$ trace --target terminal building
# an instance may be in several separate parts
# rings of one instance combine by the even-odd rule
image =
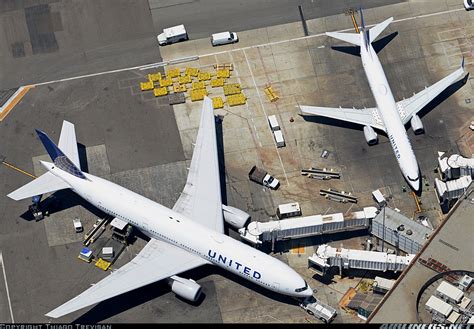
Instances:
[[[372,220],[371,230],[371,234],[395,247],[400,250],[410,254],[416,254],[420,250],[431,234],[433,230],[413,220],[408,218],[396,211],[388,207],[384,207]]]

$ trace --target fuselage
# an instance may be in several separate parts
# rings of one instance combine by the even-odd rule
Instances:
[[[370,42],[367,48],[364,44],[364,31],[361,31],[361,57],[364,69],[382,121],[389,139],[392,148],[402,173],[408,183],[414,191],[419,192],[421,189],[420,172],[418,163],[398,111],[394,98],[382,67],[377,55]]]
[[[134,226],[150,237],[164,241],[198,256],[204,259],[210,264],[216,265],[256,284],[273,291],[290,296],[303,298],[312,296],[313,291],[301,277],[298,273],[282,262],[272,257],[218,232],[213,231],[170,209],[123,187],[98,177],[85,173],[87,180],[72,175],[58,168],[53,163],[41,162],[43,166],[56,176],[68,183],[73,191],[98,208],[107,213]]]

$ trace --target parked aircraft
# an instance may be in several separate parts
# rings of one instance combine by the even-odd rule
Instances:
[[[213,264],[267,289],[290,296],[305,298],[313,295],[313,291],[297,272],[279,260],[242,243],[223,234],[224,226],[223,219],[237,228],[243,227],[250,215],[238,209],[221,204],[221,197],[216,135],[212,101],[206,96],[203,104],[198,134],[186,184],[182,193],[174,207],[170,209],[114,183],[81,171],[79,159],[74,125],[64,120],[58,146],[42,131],[36,131],[53,162],[40,162],[47,169],[46,173],[8,195],[11,199],[18,200],[46,193],[69,188],[96,207],[122,221],[135,226],[151,239],[139,254],[131,261],[74,298],[46,314],[48,317],[57,318],[88,306],[163,279],[168,280],[174,293],[190,301],[197,301],[201,293],[201,286],[193,280],[176,276],[181,273],[205,264]]]
[[[360,10],[362,27],[359,34],[353,33],[327,32],[326,35],[355,45],[360,46],[360,54],[362,62],[371,90],[376,102],[376,107],[360,109],[350,108],[337,108],[306,106],[300,106],[301,111],[305,114],[321,116],[363,125],[364,135],[368,144],[372,145],[378,143],[378,138],[374,128],[383,131],[387,134],[392,148],[402,173],[410,187],[417,193],[421,194],[421,175],[418,163],[404,127],[409,121],[415,134],[420,134],[425,130],[417,113],[449,86],[461,77],[464,72],[464,58],[460,68],[438,82],[407,99],[395,103],[395,101],[381,64],[373,47],[372,43],[392,21],[392,17],[370,29],[366,29],[364,22],[362,10]]]

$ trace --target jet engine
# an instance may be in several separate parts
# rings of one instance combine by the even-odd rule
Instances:
[[[366,125],[363,129],[365,138],[368,144],[368,145],[372,145],[377,144],[378,140],[377,134],[372,127]]]
[[[424,128],[421,120],[418,115],[415,114],[411,119],[410,123],[413,130],[416,135],[420,134],[424,132]]]
[[[201,294],[201,286],[191,279],[186,279],[176,276],[171,277],[172,282],[170,282],[171,290],[177,295],[189,301],[196,302],[199,298]]]
[[[225,221],[232,226],[237,229],[243,228],[246,223],[250,218],[250,215],[243,211],[239,209],[230,206],[222,205],[223,214],[224,218]]]

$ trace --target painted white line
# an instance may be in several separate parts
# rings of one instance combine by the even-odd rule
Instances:
[[[0,262],[2,267],[5,284],[9,306],[12,323],[15,323],[12,309],[10,296],[9,294],[9,290],[6,275],[5,269],[2,252],[0,250]]]
[[[265,110],[265,108],[262,101],[261,96],[254,77],[252,69],[248,60],[248,58],[244,49],[241,51],[243,51],[248,67],[250,71],[253,82],[258,95],[259,101],[261,105],[263,111],[265,115],[267,122],[268,120],[268,116]],[[279,160],[281,164],[285,177],[288,186],[290,185],[287,176],[287,174],[277,147],[275,139],[273,137],[273,142],[278,155]],[[262,64],[263,66],[263,61]]]
[[[142,70],[159,66],[164,65],[167,63],[172,63],[180,59],[153,63],[113,70],[83,75],[67,78],[61,79],[38,83],[32,85],[38,86],[73,80],[91,77],[137,69]],[[272,45],[280,44],[295,41],[308,39],[316,37],[325,36],[325,33],[319,33],[319,34],[284,40],[278,41],[257,45],[234,49],[226,51],[215,52],[201,55],[199,56],[195,56],[197,60],[202,57],[210,56],[227,53],[228,52],[243,50]],[[451,13],[459,11],[464,11],[464,8],[455,9],[449,10],[411,17],[395,20],[392,22],[401,22],[416,19]],[[352,31],[353,28],[339,30],[333,32],[343,32]],[[366,27],[371,27],[377,24],[371,24]]]
[[[269,46],[290,42],[309,39],[322,36],[326,36],[326,32],[322,32],[322,33],[301,37],[284,40],[277,41],[256,45],[225,51],[218,52],[200,55],[199,57],[211,56],[212,55],[222,54],[228,52],[243,50],[246,50],[254,48]],[[454,12],[461,11],[465,9],[461,8],[459,9],[455,9],[439,12],[422,15],[416,16],[395,20],[394,19],[392,23],[400,22],[410,20],[422,18]],[[331,32],[344,32],[353,31],[354,29],[352,26],[351,28],[343,29]],[[367,29],[374,26],[377,24],[366,25]]]
[[[130,70],[139,69],[141,68],[150,66],[150,64],[149,64],[138,66],[106,71],[78,76],[67,78],[49,81],[47,82],[37,83],[33,85],[38,86],[56,83],[68,81],[80,79],[92,77],[109,74],[121,72]],[[155,65],[157,64],[159,63],[155,63]]]

